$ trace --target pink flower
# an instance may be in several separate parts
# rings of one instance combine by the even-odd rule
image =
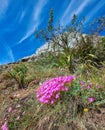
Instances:
[[[91,90],[91,86],[89,84],[86,88],[89,90],[90,88]]]
[[[93,85],[95,84],[91,82],[89,85],[92,87],[92,85]]]
[[[82,81],[79,83],[83,86],[86,84],[84,83],[86,82]]]
[[[14,109],[13,112],[16,113],[17,111],[17,109]]]
[[[65,87],[65,91],[68,91],[68,87]]]
[[[7,123],[6,121],[2,126],[1,129],[2,130],[8,130]]]
[[[98,90],[99,89],[103,87],[100,85],[97,86]]]
[[[95,99],[93,97],[89,97],[91,98],[88,98],[88,100],[90,103],[94,102]]]
[[[15,119],[18,120],[20,119],[20,116],[19,116]]]
[[[12,110],[12,107],[9,107],[8,110],[9,114]]]
[[[54,103],[54,99],[52,99],[51,102],[52,106]]]
[[[58,99],[60,95],[58,94],[56,94],[55,98]]]

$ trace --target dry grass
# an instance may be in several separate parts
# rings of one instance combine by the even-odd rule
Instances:
[[[44,105],[38,102],[36,98],[36,91],[40,84],[44,82],[45,80],[62,75],[70,75],[70,72],[65,68],[66,69],[56,68],[51,68],[39,66],[35,63],[24,63],[27,67],[28,68],[28,72],[25,80],[29,82],[28,87],[24,89],[18,90],[18,84],[12,79],[8,75],[8,69],[0,75],[0,124],[2,124],[6,116],[8,119],[8,124],[9,130],[61,130],[88,130],[90,129],[97,130],[101,129],[104,130],[105,127],[103,122],[105,118],[105,113],[101,110],[105,109],[103,106],[99,107],[95,110],[91,109],[86,113],[83,112],[83,108],[79,109],[78,110],[78,105],[80,105],[81,101],[76,98],[69,97],[65,97],[65,99],[60,101],[54,106]],[[88,76],[88,80],[90,80],[104,84],[105,84],[105,68],[103,68],[99,70],[92,70],[92,71]],[[80,73],[79,70],[76,74],[77,78],[84,79],[84,76],[87,80],[87,74],[85,73]],[[8,114],[8,107],[12,107],[12,111]],[[99,113],[98,109],[102,112],[99,115],[98,111]],[[93,72],[97,75],[99,76],[95,76]]]

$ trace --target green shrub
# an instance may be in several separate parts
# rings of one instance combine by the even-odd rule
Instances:
[[[14,65],[13,70],[9,71],[8,72],[10,76],[14,79],[15,79],[15,80],[18,84],[19,85],[19,89],[24,88],[26,87],[27,83],[25,83],[25,77],[28,69],[27,68],[24,64],[20,63],[22,64],[17,65],[19,66],[15,66]]]

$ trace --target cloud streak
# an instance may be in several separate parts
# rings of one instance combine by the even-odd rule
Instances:
[[[6,50],[8,55],[10,58],[13,63],[14,61],[14,57],[12,51],[12,49],[8,46],[6,46]]]
[[[4,15],[8,8],[8,4],[9,4],[8,0],[0,0],[0,19],[3,18]]]
[[[42,20],[41,18],[40,20],[40,16],[42,11],[46,4],[47,4],[48,0],[39,0],[37,4],[34,8],[33,14],[32,17],[33,18],[30,25],[32,26],[29,26],[27,32],[24,36],[18,43],[19,44],[20,44],[31,36],[34,32],[36,27],[37,27],[41,24]]]
[[[105,8],[105,1],[101,0],[94,6],[94,8],[90,11],[89,11],[88,15],[87,13],[86,22],[87,22],[94,16],[95,16],[96,13],[104,6]]]
[[[1,57],[0,60],[0,64],[4,64],[10,62],[14,62],[14,58],[12,50],[8,45],[8,43],[7,45],[3,39],[2,38],[2,43],[0,43],[0,44],[2,48],[2,50],[0,52]],[[3,55],[4,54],[6,55]]]
[[[61,19],[61,24],[63,25],[67,25],[70,21],[71,20],[73,15],[76,14],[76,15],[80,14],[90,1],[91,0],[78,1],[74,2],[76,1],[72,0],[71,1],[68,7],[65,11]],[[74,8],[74,6],[75,6],[75,7]]]

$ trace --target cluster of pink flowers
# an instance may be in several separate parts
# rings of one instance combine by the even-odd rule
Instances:
[[[87,84],[83,81],[81,81],[80,84],[82,87],[82,89],[86,89],[89,90],[93,87],[94,83],[91,82]],[[102,85],[97,85],[96,88],[101,89],[102,87]]]
[[[40,87],[37,92],[37,99],[41,102],[45,104],[54,104],[56,100],[60,97],[61,92],[66,91],[68,91],[70,83],[72,83],[70,82],[76,78],[73,76],[61,76],[59,77],[53,78],[43,83]]]
[[[2,124],[1,129],[2,130],[8,130],[9,129],[8,126],[8,118],[10,117],[11,113],[15,113],[19,110],[16,108],[20,108],[21,107],[20,104],[17,104],[15,109],[14,110],[12,106],[11,108],[11,106],[7,108],[7,111],[8,115],[7,113],[4,119],[5,122]],[[20,119],[20,115],[16,115],[18,116],[14,119],[17,121]],[[21,113],[22,117],[25,113],[25,111],[24,111]]]
[[[87,84],[83,81],[81,81],[80,84],[82,86],[82,90],[86,89],[89,90],[94,86],[94,83],[91,82]],[[88,100],[90,103],[94,102],[95,100],[95,98],[93,97],[89,97]],[[99,85],[95,86],[95,89],[101,89],[102,87],[102,85]]]
[[[82,89],[86,89],[85,88],[88,90],[92,88],[93,84],[94,83],[89,83],[87,84],[83,81],[81,81],[80,84],[82,87]]]
[[[90,90],[92,88],[93,84],[94,83],[89,83],[87,84],[83,81],[81,81],[80,84],[82,86],[82,90],[85,89]],[[89,97],[88,100],[90,103],[94,102],[95,100],[95,98],[93,97]]]
[[[2,125],[1,130],[8,130],[7,122],[6,122]]]

